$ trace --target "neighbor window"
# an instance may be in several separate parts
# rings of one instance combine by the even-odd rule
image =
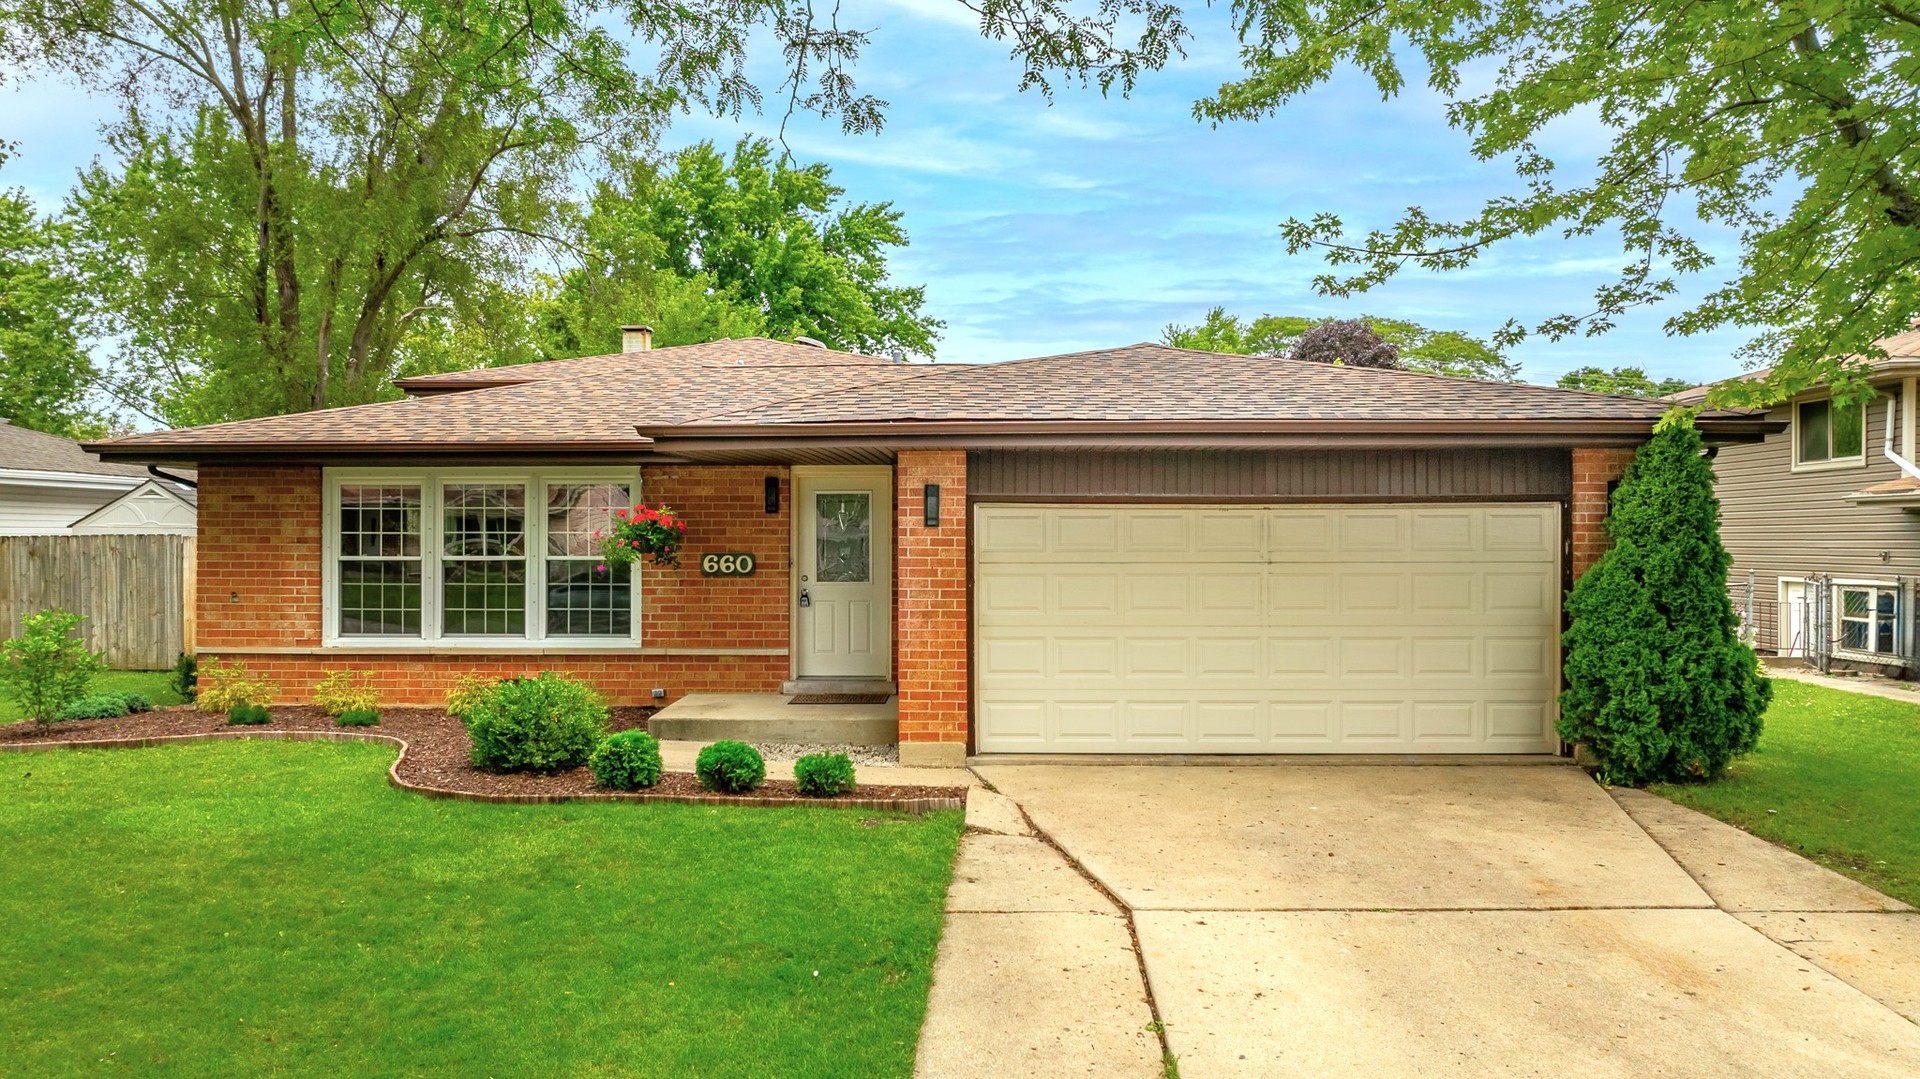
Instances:
[[[632,504],[635,486],[630,479],[574,474],[487,474],[376,476],[355,472],[332,477],[331,502],[332,583],[328,614],[331,634],[340,638],[373,638],[530,640],[588,638],[628,639],[634,630],[632,577],[625,566],[605,564],[599,555],[599,533],[611,527],[615,510]]]
[[[1840,406],[1829,400],[1799,402],[1796,407],[1796,461],[1801,464],[1864,461],[1864,404]]]
[[[1836,587],[1837,603],[1838,647],[1845,651],[1891,655],[1898,654],[1899,603],[1897,590],[1890,586],[1868,585],[1842,585]]]

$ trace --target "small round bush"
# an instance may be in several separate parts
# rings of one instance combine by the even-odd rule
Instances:
[[[120,693],[103,693],[84,696],[71,701],[60,708],[56,716],[57,721],[68,721],[126,716],[130,709]]]
[[[765,763],[760,753],[747,743],[723,739],[701,749],[696,761],[696,775],[702,786],[709,790],[725,793],[745,793],[757,789],[765,780]]]
[[[663,768],[658,739],[643,731],[628,730],[609,735],[591,754],[589,763],[598,784],[617,790],[633,790],[653,787],[659,782]]]
[[[338,725],[344,727],[353,727],[374,726],[380,724],[380,713],[374,709],[354,709],[341,714],[335,719]]]
[[[228,725],[263,725],[271,722],[271,716],[267,707],[259,704],[243,703],[232,708],[228,713]]]
[[[600,696],[586,684],[546,671],[538,677],[505,681],[490,687],[475,700],[462,717],[472,740],[471,760],[475,766],[485,771],[550,773],[582,766],[603,737],[608,710]]]
[[[850,792],[855,788],[855,768],[845,753],[817,753],[800,757],[794,764],[795,785],[801,794],[817,797],[829,797]]]
[[[122,692],[115,695],[120,698],[128,713],[138,714],[152,711],[154,706],[151,698],[136,692]]]

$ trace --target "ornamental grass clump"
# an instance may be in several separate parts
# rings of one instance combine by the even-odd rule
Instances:
[[[236,661],[229,664],[209,663],[200,668],[196,703],[202,710],[214,713],[230,713],[239,705],[257,705],[263,709],[272,704],[281,689],[277,683],[267,679],[253,677],[244,663]]]
[[[616,510],[614,524],[604,532],[596,532],[595,537],[600,540],[604,563],[630,565],[649,555],[656,566],[678,567],[678,551],[685,541],[686,528],[684,522],[665,504],[657,508],[641,505]],[[604,573],[606,566],[596,567]]]
[[[352,712],[376,712],[378,707],[378,692],[375,684],[375,675],[373,671],[327,670],[324,677],[317,685],[314,692],[314,703],[330,716],[338,718]]]
[[[354,709],[339,714],[336,718],[337,725],[343,727],[358,727],[375,726],[380,723],[380,713],[375,709]]]
[[[472,740],[471,761],[477,767],[485,771],[551,773],[584,765],[604,734],[608,710],[602,698],[588,685],[547,671],[537,677],[501,681],[482,694],[461,717]]]
[[[664,770],[658,740],[644,731],[627,730],[613,734],[602,741],[589,757],[589,765],[598,783],[609,788],[628,791],[654,787],[659,781]]]
[[[696,775],[701,785],[709,790],[724,793],[746,793],[758,789],[766,778],[765,762],[761,754],[743,741],[723,740],[712,743],[701,750],[696,759]]]
[[[1567,653],[1559,730],[1563,738],[1589,747],[1609,781],[1626,785],[1710,780],[1757,743],[1771,690],[1753,650],[1741,642],[1726,582],[1731,560],[1718,535],[1719,506],[1713,492],[1714,474],[1690,417],[1666,419],[1636,455],[1616,490],[1605,526],[1613,546],[1575,585],[1566,603],[1571,625],[1563,638]]]
[[[856,787],[854,766],[845,753],[817,753],[800,757],[794,764],[795,785],[801,794],[816,797],[829,797],[852,792]]]
[[[92,676],[105,666],[100,656],[90,650],[75,631],[85,616],[62,610],[50,609],[24,616],[21,635],[0,644],[0,681],[29,717],[44,725],[58,721],[62,708],[84,696]]]
[[[271,715],[266,705],[254,703],[240,703],[231,708],[227,714],[228,725],[264,725],[271,722]]]

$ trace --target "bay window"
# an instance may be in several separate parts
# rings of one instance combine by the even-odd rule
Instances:
[[[556,470],[552,472],[329,470],[327,486],[327,638],[343,643],[452,641],[467,644],[534,642],[614,643],[634,640],[636,598],[629,568],[602,562],[597,534],[611,527],[615,510],[635,503],[638,483],[631,470]]]

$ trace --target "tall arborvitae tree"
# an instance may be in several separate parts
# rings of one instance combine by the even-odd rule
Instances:
[[[1740,641],[1726,580],[1732,559],[1719,539],[1719,504],[1713,492],[1714,474],[1692,420],[1680,414],[1665,421],[1634,458],[1615,493],[1606,527],[1614,546],[1576,583],[1568,600],[1566,690],[1561,696],[1561,737],[1590,747],[1612,781],[1630,785],[1709,780],[1756,744],[1772,689],[1752,649]]]

